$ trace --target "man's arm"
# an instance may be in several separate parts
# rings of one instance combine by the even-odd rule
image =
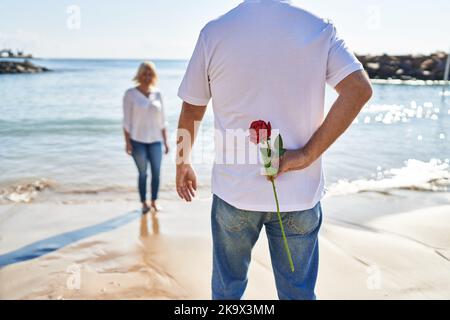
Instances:
[[[280,160],[279,174],[286,172],[307,168],[321,156],[337,139],[349,127],[363,107],[372,96],[372,88],[368,77],[364,71],[356,71],[348,76],[338,84],[335,88],[339,95],[322,124],[303,148],[298,150],[287,151]]]
[[[176,173],[176,186],[178,195],[183,199],[190,202],[195,195],[195,192],[197,188],[196,174],[191,165],[191,151],[196,137],[197,131],[196,129],[202,120],[206,110],[206,106],[196,106],[183,102],[182,110],[179,119],[177,135]]]

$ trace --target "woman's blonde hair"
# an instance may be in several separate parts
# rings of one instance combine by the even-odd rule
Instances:
[[[155,86],[158,80],[158,76],[157,73],[156,68],[153,62],[148,61],[144,61],[139,67],[139,68],[134,78],[133,79],[136,83],[140,84],[141,82],[141,78],[143,74],[146,70],[150,70],[151,74],[152,72],[153,80],[151,85]]]

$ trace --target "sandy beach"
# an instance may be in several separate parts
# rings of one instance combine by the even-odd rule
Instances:
[[[191,204],[185,204],[171,195],[161,200],[162,212],[141,217],[133,200],[93,201],[93,196],[77,202],[63,201],[45,201],[28,204],[4,204],[0,206],[0,299],[210,299],[211,252],[210,217],[211,196],[205,190]],[[364,192],[352,195],[326,197],[323,201],[324,222],[320,235],[320,265],[317,292],[318,299],[450,299],[450,193],[439,193],[393,190],[389,193]],[[245,299],[277,299],[264,229],[254,249]]]

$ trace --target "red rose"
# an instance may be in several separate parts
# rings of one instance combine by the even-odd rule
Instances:
[[[250,141],[256,144],[267,141],[271,136],[271,126],[270,122],[266,123],[264,120],[253,121],[250,127]]]
[[[278,167],[274,168],[272,161],[283,155],[286,150],[283,147],[283,141],[280,134],[278,134],[275,140],[275,150],[273,150],[268,141],[271,137],[271,126],[270,122],[267,123],[262,120],[258,120],[251,123],[249,131],[250,131],[250,141],[257,145],[261,142],[267,142],[267,148],[260,148],[266,176],[270,178],[269,180],[272,184],[276,205],[278,218],[285,248],[289,262],[291,271],[294,272],[295,268],[285,232],[280,212],[278,197],[275,184],[275,177],[278,171]]]

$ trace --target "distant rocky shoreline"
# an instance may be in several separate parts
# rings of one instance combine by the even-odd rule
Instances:
[[[18,50],[4,49],[0,49],[0,74],[9,74],[38,73],[43,72],[50,71],[48,68],[36,65],[29,61],[29,59],[33,59],[33,54],[26,54],[22,51]]]
[[[412,80],[430,80],[434,81],[443,80],[448,54],[441,52],[437,52],[430,55],[386,55],[386,54],[377,56],[373,55],[357,55],[357,57],[361,62],[368,73],[371,79],[380,79],[387,80],[391,79],[407,81]]]
[[[39,66],[34,64],[27,60],[23,61],[1,61],[1,58],[0,61],[0,74],[21,74],[38,73],[51,71],[51,70],[45,67]]]

